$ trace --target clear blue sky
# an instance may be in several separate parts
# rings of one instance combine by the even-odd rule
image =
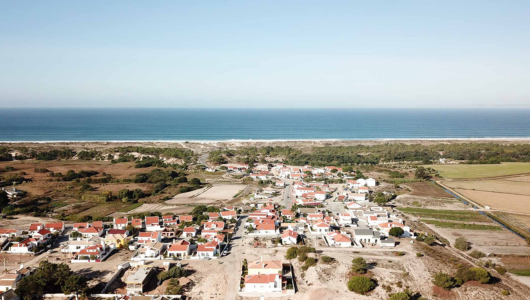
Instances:
[[[530,1],[303,1],[0,1],[0,107],[352,107],[530,107]]]

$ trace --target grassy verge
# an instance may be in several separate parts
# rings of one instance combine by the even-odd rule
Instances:
[[[488,225],[473,224],[459,223],[448,222],[432,220],[427,220],[421,219],[422,222],[429,224],[435,225],[436,227],[445,228],[459,229],[476,230],[502,230],[502,227],[498,226]]]
[[[476,212],[470,211],[462,211],[440,210],[436,210],[420,208],[398,208],[399,211],[417,216],[427,218],[439,219],[457,221],[480,222],[491,222],[488,218]]]
[[[507,270],[511,273],[516,274],[514,275],[525,276],[530,276],[530,269],[510,269],[512,270]]]
[[[123,208],[118,211],[123,212],[128,212],[137,208],[141,206],[142,205],[144,204],[142,203],[134,203],[136,204],[132,204]]]

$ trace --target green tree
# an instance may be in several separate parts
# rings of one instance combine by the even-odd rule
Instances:
[[[374,198],[374,202],[380,205],[383,205],[387,203],[388,202],[388,198],[381,192],[377,192]]]
[[[482,268],[477,267],[471,268],[467,268],[463,267],[465,268],[460,268],[457,272],[456,277],[460,278],[461,279],[465,282],[470,281],[477,281],[484,284],[489,282],[491,280],[491,276],[488,271]]]
[[[415,178],[420,179],[425,179],[429,177],[429,176],[425,168],[421,166],[417,168],[415,172]]]
[[[68,294],[74,294],[77,296],[81,295],[85,295],[87,290],[88,290],[87,280],[83,277],[78,275],[72,274],[66,280],[62,286],[62,289],[63,293]]]
[[[400,227],[394,227],[390,229],[389,234],[390,235],[396,237],[398,237],[404,234],[404,230]]]
[[[349,290],[359,294],[364,294],[372,290],[376,287],[376,283],[373,279],[366,277],[358,276],[354,276],[349,280],[348,284],[348,288]]]
[[[359,274],[364,274],[366,273],[368,268],[368,264],[366,263],[365,259],[361,257],[357,257],[352,260],[352,272]]]

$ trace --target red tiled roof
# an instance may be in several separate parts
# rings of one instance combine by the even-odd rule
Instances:
[[[280,275],[271,274],[267,275],[265,274],[261,274],[259,275],[246,275],[245,278],[245,283],[254,284],[267,284],[273,282],[277,278],[275,277]]]
[[[124,225],[128,224],[128,218],[116,218],[114,221],[115,224],[120,225]]]

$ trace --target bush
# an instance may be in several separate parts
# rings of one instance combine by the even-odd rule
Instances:
[[[476,268],[460,268],[457,272],[456,277],[460,278],[461,279],[465,282],[470,281],[477,281],[484,284],[489,282],[491,278],[489,272],[482,268],[474,267]]]
[[[510,292],[506,290],[504,290],[500,293],[505,296],[511,295],[510,294]]]
[[[285,258],[288,259],[288,260],[296,258],[298,255],[298,248],[296,247],[291,247],[287,250]]]
[[[431,246],[435,244],[436,242],[436,238],[432,235],[428,235],[430,236],[425,237],[424,241],[427,245]]]
[[[305,265],[309,267],[314,266],[316,265],[317,261],[316,259],[312,257],[308,257],[305,262]]]
[[[411,295],[409,293],[405,292],[399,292],[391,295],[388,299],[389,300],[408,300],[412,299]]]
[[[394,227],[390,229],[389,234],[390,235],[396,237],[398,237],[404,234],[404,230],[400,227]]]
[[[326,263],[330,263],[334,261],[334,258],[327,256],[323,256],[319,259],[323,262]]]
[[[352,260],[352,272],[359,274],[364,274],[366,273],[368,268],[368,264],[366,263],[365,259],[361,257],[358,257]]]
[[[415,254],[417,255],[415,256],[419,257],[423,257],[424,255],[421,253],[419,252]]]
[[[468,254],[472,257],[476,259],[482,258],[486,256],[483,252],[476,250],[475,250]]]
[[[461,251],[466,251],[470,249],[470,247],[468,242],[464,237],[460,237],[456,239],[454,246],[457,249]]]
[[[299,262],[303,262],[306,261],[307,257],[308,258],[306,254],[304,253],[302,253],[298,255],[298,260]]]
[[[376,282],[372,279],[367,277],[355,276],[349,280],[348,284],[348,288],[349,290],[359,294],[364,294],[372,290],[376,287]]]
[[[497,266],[494,268],[500,275],[504,275],[507,271],[505,267],[501,266]]]
[[[458,284],[457,280],[449,275],[441,272],[436,274],[435,273],[434,279],[432,283],[435,285],[444,289],[451,289],[458,286]]]

